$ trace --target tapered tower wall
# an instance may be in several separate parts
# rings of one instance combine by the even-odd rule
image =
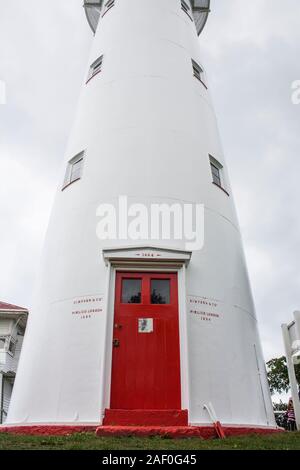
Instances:
[[[109,314],[107,296],[108,269],[100,253],[103,248],[125,245],[145,245],[149,240],[101,241],[96,236],[97,208],[102,202],[117,205],[119,195],[126,195],[129,202],[149,203],[203,203],[205,207],[205,240],[203,249],[194,252],[186,270],[184,295],[187,343],[186,360],[188,371],[185,375],[186,400],[183,406],[189,409],[189,423],[201,425],[210,421],[203,405],[212,402],[219,419],[224,423],[240,425],[275,425],[241,239],[228,176],[205,72],[200,82],[193,74],[192,60],[203,67],[195,24],[181,8],[180,0],[119,0],[99,21],[86,71],[77,113],[67,150],[47,235],[35,303],[28,325],[8,419],[9,423],[75,423],[100,422],[107,403],[109,373],[108,344],[112,343],[108,335]],[[81,151],[85,151],[82,178],[62,190],[67,162]],[[79,319],[73,302],[93,298],[99,312],[86,319]],[[211,155],[222,165],[223,189],[213,184],[210,163]],[[103,54],[102,71],[86,83],[90,65]],[[157,246],[184,249],[184,242],[159,240]]]

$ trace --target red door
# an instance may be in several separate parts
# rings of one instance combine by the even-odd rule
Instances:
[[[115,301],[111,394],[111,409],[145,409],[152,410],[181,409],[180,366],[179,335],[177,274],[133,273],[118,272],[116,278]]]

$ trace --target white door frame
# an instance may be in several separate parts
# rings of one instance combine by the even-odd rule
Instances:
[[[113,331],[116,272],[122,271],[143,272],[154,272],[158,273],[169,272],[177,273],[178,283],[178,303],[179,325],[180,349],[181,404],[181,408],[190,410],[189,387],[188,335],[187,331],[186,278],[186,269],[191,257],[191,253],[172,249],[167,249],[148,247],[137,247],[133,249],[131,248],[127,249],[103,250],[103,254],[107,269],[106,298],[106,329],[102,384],[102,398],[101,409],[102,411],[101,422],[103,421],[104,411],[110,408],[111,380],[112,366],[112,347]]]

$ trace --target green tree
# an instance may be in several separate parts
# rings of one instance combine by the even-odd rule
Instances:
[[[290,388],[287,365],[285,356],[280,357],[272,359],[267,362],[267,371],[270,388],[272,394],[279,393],[288,392]],[[295,369],[296,377],[299,385],[300,383],[300,364],[295,365]]]
[[[281,399],[279,403],[273,403],[273,407],[274,411],[286,411],[288,407],[287,403],[283,403]]]

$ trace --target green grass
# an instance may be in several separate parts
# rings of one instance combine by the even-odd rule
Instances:
[[[255,435],[251,436],[235,438],[229,438],[225,440],[210,440],[206,441],[198,439],[182,439],[176,440],[158,437],[145,438],[127,437],[122,438],[120,437],[105,438],[97,437],[92,433],[83,433],[66,436],[24,436],[0,433],[0,450],[232,450],[300,450],[300,432],[296,433],[289,433],[266,436],[259,436]]]

